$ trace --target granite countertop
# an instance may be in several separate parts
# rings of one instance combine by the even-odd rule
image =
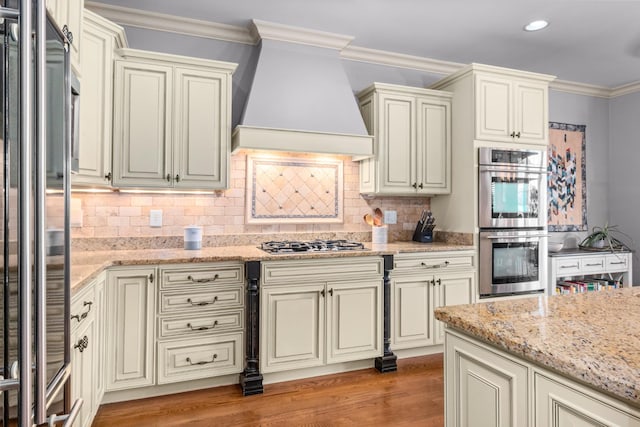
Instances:
[[[635,406],[640,407],[640,311],[640,287],[581,294],[531,298],[437,308],[435,317],[453,328],[511,353],[623,400]]]
[[[254,246],[227,246],[204,248],[200,250],[185,250],[180,248],[91,251],[72,251],[71,266],[71,287],[75,292],[95,277],[106,268],[114,266],[124,266],[212,262],[235,261],[265,261],[299,259],[309,259],[335,257],[377,256],[409,252],[453,251],[462,250],[473,250],[474,246],[443,243],[394,242],[387,244],[377,244],[365,243],[365,250],[357,251],[312,252],[306,253],[270,254]]]

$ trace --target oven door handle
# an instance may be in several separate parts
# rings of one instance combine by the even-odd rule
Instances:
[[[545,169],[526,167],[519,167],[509,168],[502,166],[498,167],[484,166],[480,166],[479,171],[481,173],[489,173],[496,172],[514,174],[533,174],[542,175],[546,173]]]
[[[483,238],[495,240],[500,239],[525,238],[523,239],[534,238],[545,238],[550,236],[547,234],[536,234],[520,235],[512,234],[506,235],[502,234],[504,235],[491,234],[493,235],[489,235],[483,236]]]

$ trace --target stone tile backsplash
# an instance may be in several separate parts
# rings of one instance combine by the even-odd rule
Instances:
[[[363,216],[377,206],[383,210],[397,210],[398,223],[389,227],[389,240],[410,240],[416,223],[423,209],[428,209],[430,200],[423,197],[384,197],[365,199],[359,193],[359,164],[345,157],[334,157],[342,160],[344,164],[344,219],[343,223],[323,224],[319,223],[307,224],[248,224],[245,217],[245,202],[247,163],[246,154],[236,154],[232,156],[230,189],[212,194],[169,194],[147,193],[73,193],[72,198],[80,201],[82,212],[82,227],[72,227],[72,238],[152,237],[157,236],[182,236],[184,227],[188,225],[202,225],[204,236],[244,234],[279,235],[290,233],[339,233],[370,232],[370,227],[364,223]],[[149,215],[151,209],[162,209],[163,226],[159,228],[149,227]],[[313,157],[303,154],[301,158]],[[286,153],[289,158],[294,155]]]

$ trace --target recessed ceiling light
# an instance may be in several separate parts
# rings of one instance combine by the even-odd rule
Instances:
[[[531,31],[529,32],[541,30],[547,27],[549,24],[547,21],[543,20],[536,20],[527,24],[524,28],[525,31]]]

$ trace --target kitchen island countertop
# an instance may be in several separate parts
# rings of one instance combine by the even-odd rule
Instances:
[[[466,305],[436,308],[436,317],[452,328],[517,356],[620,399],[636,407],[640,407],[640,314],[640,287],[570,295],[530,298]]]
[[[282,254],[271,254],[264,251],[255,246],[227,246],[203,248],[199,250],[185,250],[180,248],[120,250],[82,251],[72,251],[71,266],[71,288],[76,291],[96,277],[100,272],[109,267],[124,266],[194,263],[202,262],[247,261],[266,261],[296,259],[308,259],[334,257],[377,256],[404,253],[474,250],[474,246],[452,244],[436,242],[427,244],[414,242],[397,242],[386,244],[373,244],[369,242],[365,244],[365,250],[314,252]]]

